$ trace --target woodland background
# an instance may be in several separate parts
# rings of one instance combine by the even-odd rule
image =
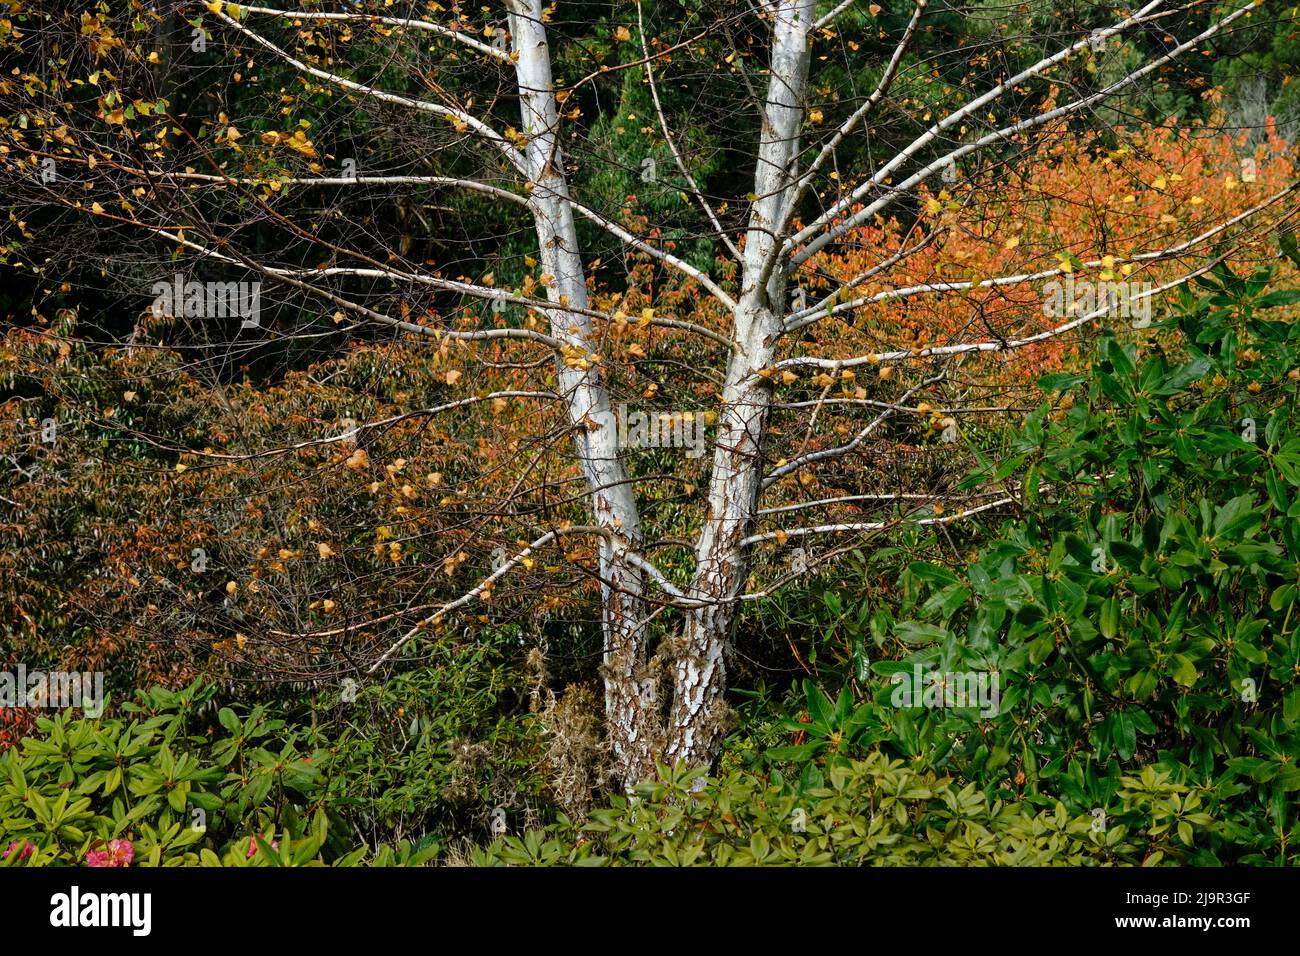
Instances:
[[[525,539],[515,521],[586,523],[560,419],[526,397],[470,403],[449,417],[421,411],[472,396],[532,389],[537,357],[503,341],[459,346],[356,321],[298,289],[264,282],[260,329],[149,313],[147,288],[175,270],[202,279],[181,250],[140,235],[130,189],[60,204],[32,184],[34,140],[63,142],[86,173],[84,127],[174,128],[145,159],[267,180],[337,173],[342,157],[374,175],[407,170],[432,151],[447,174],[479,175],[480,159],[454,128],[311,86],[274,57],[188,51],[203,4],[159,8],[116,0],[76,8],[0,1],[0,151],[8,210],[0,229],[0,666],[104,671],[113,697],[104,717],[0,709],[0,865],[78,864],[128,843],[134,865],[371,863],[1294,864],[1300,839],[1300,616],[1299,283],[1289,207],[1188,254],[1210,270],[1156,300],[1149,329],[1116,318],[981,361],[930,387],[925,363],[780,382],[782,402],[815,404],[829,396],[906,404],[859,455],[777,490],[769,506],[867,489],[913,497],[931,514],[1010,497],[967,521],[891,527],[798,551],[778,533],[751,573],[771,594],[740,609],[721,752],[711,767],[671,767],[630,791],[612,776],[602,722],[599,592],[589,543],[565,541],[504,578],[479,602],[371,676],[366,670],[413,611],[459,597]],[[1296,183],[1300,42],[1294,5],[1270,0],[1209,48],[1048,136],[972,165],[809,260],[805,288],[823,296],[917,226],[946,218],[948,233],[890,274],[892,286],[1015,272],[1026,256],[1101,281],[1128,278],[1133,248],[1175,244]],[[563,0],[549,20],[556,75],[571,80],[573,193],[732,289],[735,268],[688,198],[641,65],[643,36],[661,47],[691,37],[660,69],[658,93],[694,180],[732,230],[741,224],[757,126],[752,91],[763,75],[764,31],[725,3],[655,0],[637,4]],[[320,243],[363,241],[377,256],[529,296],[540,289],[535,235],[507,202],[439,185],[275,185],[185,195],[207,220],[237,222],[241,249],[308,270],[324,264]],[[1111,24],[1114,10],[1092,2],[932,3],[895,96],[835,157],[845,179],[897,153],[930,113],[1037,60],[1050,37]],[[726,318],[701,288],[580,218],[592,307],[624,316],[605,338],[620,400],[690,410],[716,399],[706,346],[669,328],[638,339],[652,315],[724,330]],[[913,349],[1043,327],[1040,289],[1029,283],[955,298],[871,303],[807,333],[834,355],[880,340]],[[508,90],[449,45],[423,44],[405,61],[389,33],[360,24],[306,23],[276,34],[302,56],[415,95],[426,78],[495,115],[519,114]],[[910,1],[851,4],[814,49],[812,128],[873,87],[914,10]],[[684,568],[709,465],[660,448],[635,456],[645,522],[670,572]],[[373,309],[433,328],[528,327],[531,313],[453,294],[356,280],[338,287]],[[1001,713],[894,707],[890,675],[918,665],[1000,672]],[[1091,89],[1162,49],[1157,30],[1135,33],[1073,63],[1063,85]],[[501,13],[476,4],[420,8],[492,41]],[[149,96],[111,98],[133,50],[155,71]],[[1161,28],[1191,34],[1234,5],[1180,5]],[[773,424],[772,461],[805,447],[804,423]],[[319,444],[349,424],[367,423],[354,441]],[[394,15],[394,5],[367,1],[338,8]],[[1157,283],[1178,274],[1171,264],[1134,275]],[[829,520],[854,520],[866,512],[845,504]],[[963,440],[940,439],[955,414]]]

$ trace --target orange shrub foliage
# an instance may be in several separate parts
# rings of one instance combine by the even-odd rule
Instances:
[[[905,226],[896,216],[855,230],[851,244],[810,258],[803,285],[827,293],[936,229],[935,240],[853,290],[852,298],[925,283],[969,282],[1066,268],[1079,280],[1148,282],[1158,286],[1206,261],[1213,244],[1203,242],[1177,257],[1154,263],[1135,262],[1137,256],[1174,247],[1251,207],[1289,184],[1295,175],[1295,161],[1270,120],[1265,141],[1249,151],[1244,140],[1204,126],[1176,127],[1172,122],[1135,131],[1120,130],[1108,146],[1096,133],[1049,136],[1030,156],[948,187],[932,179],[932,188],[921,191],[919,217]],[[1024,336],[1058,327],[1064,320],[1045,313],[1041,281],[890,300],[864,306],[817,335],[822,347],[833,342],[842,355]],[[1069,337],[997,355],[984,373],[1008,381],[1027,368],[1057,367],[1075,353]],[[1259,257],[1257,235],[1232,252],[1231,261],[1241,262]],[[1096,267],[1084,268],[1081,263],[1102,260]],[[1222,239],[1240,239],[1229,232]]]

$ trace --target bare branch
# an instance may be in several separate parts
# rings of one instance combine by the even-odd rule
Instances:
[[[477,39],[463,29],[453,29],[426,20],[388,17],[356,13],[330,13],[324,12],[290,11],[254,6],[240,6],[241,11],[255,14],[302,20],[359,22],[432,32],[455,41],[506,64],[514,65],[509,53]]]
[[[332,83],[342,88],[386,102],[445,117],[466,126],[493,144],[518,169],[526,174],[526,167],[521,153],[501,135],[485,123],[462,110],[423,100],[413,99],[377,89],[308,65],[224,13],[218,13],[218,18],[229,26],[275,54],[295,68],[315,77]]]
[[[895,414],[895,408],[891,407],[886,409],[856,434],[853,439],[843,445],[802,455],[774,469],[763,480],[761,488],[765,490],[782,478],[818,462],[840,457],[850,453],[861,446],[864,441],[884,422]],[[941,380],[944,376],[940,375],[931,378],[908,389],[899,399],[900,405],[917,392]]]
[[[1040,125],[1077,111],[1114,93],[1209,36],[1253,7],[1253,2],[1185,44],[1104,90],[1068,105],[996,131],[976,142],[957,149],[935,161],[869,206],[870,212],[857,213],[840,222],[816,239],[809,240],[821,229],[837,219],[844,211],[882,183],[904,163],[923,149],[945,130],[962,121],[986,105],[1065,60],[1094,41],[1095,37],[1085,38],[1039,61],[938,121],[865,181],[785,243],[783,250],[791,250],[803,243],[809,243],[791,259],[796,264],[805,260],[832,240],[870,217],[933,173],[957,158],[1018,131]],[[1151,0],[1142,9],[1120,23],[1097,32],[1096,37],[1105,38],[1123,32],[1154,17],[1146,16],[1161,5],[1165,0]]]
[[[791,538],[828,534],[856,533],[878,531],[899,525],[901,520],[888,521],[830,524],[799,528],[784,529],[752,535],[744,539],[743,544],[750,546],[772,540],[782,541]],[[1016,499],[1008,496],[971,508],[966,509],[952,514],[906,522],[919,526],[944,525],[1014,503]]]
[[[642,0],[637,0],[638,25],[641,44],[646,59],[645,64],[648,83],[661,129],[679,170],[687,183],[691,194],[706,215],[713,226],[717,237],[738,261],[741,257],[739,250],[727,234],[714,210],[705,198],[684,160],[671,133],[661,102],[652,65],[652,60],[645,35],[644,16]]]

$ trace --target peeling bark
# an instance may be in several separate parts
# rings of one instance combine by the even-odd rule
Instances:
[[[691,597],[711,602],[689,613],[684,649],[677,663],[666,753],[669,760],[698,764],[712,762],[722,741],[727,650],[735,629],[737,609],[733,600],[741,591],[749,572],[750,554],[743,542],[753,524],[762,478],[762,445],[771,403],[771,388],[754,374],[772,364],[781,325],[787,273],[783,262],[772,266],[777,250],[774,229],[781,220],[797,177],[796,163],[810,53],[809,34],[815,18],[813,0],[781,0],[773,6],[773,40],[769,88],[764,106],[754,194],[742,265],[742,291],[733,319],[734,350],[727,370],[709,488],[708,510],[696,550],[696,570]]]
[[[565,303],[579,310],[588,308],[587,290],[557,128],[558,115],[541,0],[510,0],[511,23],[524,133],[528,137],[524,160],[531,181],[535,223],[542,269],[556,278],[547,291],[550,302]],[[643,621],[646,616],[644,573],[628,563],[610,540],[600,540],[599,569],[602,580],[603,669],[606,723],[616,772],[628,784],[653,771],[659,738],[652,679],[646,672],[647,644]],[[599,365],[576,369],[557,361],[558,388],[566,403],[578,459],[589,488],[594,523],[619,535],[631,547],[639,550],[642,540],[633,487],[619,452],[614,416]],[[591,351],[592,320],[581,312],[557,308],[549,313],[551,335],[580,351]]]

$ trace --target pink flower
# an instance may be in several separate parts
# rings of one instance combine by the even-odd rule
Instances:
[[[250,837],[250,844],[246,855],[246,859],[251,859],[258,851],[258,849],[255,837]],[[278,841],[272,839],[270,842],[273,849],[278,852]],[[265,841],[266,836],[262,837]]]
[[[134,848],[130,840],[116,839],[108,842],[105,849],[88,851],[86,855],[86,862],[89,867],[125,867],[130,865],[134,858]]]
[[[36,846],[24,840],[19,851],[19,862],[23,861],[29,858],[35,852]],[[9,858],[15,851],[19,849],[19,841],[14,841],[9,844],[4,854],[4,858]]]

